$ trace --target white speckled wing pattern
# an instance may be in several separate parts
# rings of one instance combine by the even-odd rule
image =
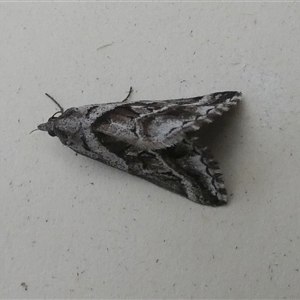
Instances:
[[[198,146],[201,142],[196,134],[203,124],[212,122],[214,118],[235,105],[241,98],[241,93],[233,91],[227,91],[194,98],[159,101],[141,101],[130,103],[126,102],[92,105],[69,109],[57,118],[50,118],[47,123],[39,125],[39,130],[47,130],[50,135],[59,137],[62,142],[80,154],[87,156],[145,179],[157,185],[184,196],[193,201],[201,204],[215,206],[224,205],[227,201],[226,192],[219,167],[207,148]],[[194,133],[193,140],[189,136]]]
[[[216,116],[221,114],[239,101],[241,94],[236,92],[225,92],[221,93],[216,93],[200,97],[161,101],[142,101],[131,103],[122,103],[119,105],[103,114],[101,118],[97,120],[97,125],[94,130],[134,145],[140,148],[150,150],[161,149],[172,146],[185,138],[187,132],[199,130],[204,123],[210,123]]]

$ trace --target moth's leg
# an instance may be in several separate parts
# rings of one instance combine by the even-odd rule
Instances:
[[[126,102],[129,98],[133,91],[133,89],[134,88],[130,87],[129,92],[127,96],[122,102]]]

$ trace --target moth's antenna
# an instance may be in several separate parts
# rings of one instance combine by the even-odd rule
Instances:
[[[51,119],[54,119],[55,115],[60,114],[63,112],[59,111],[55,113],[51,116],[50,120]]]
[[[60,113],[63,113],[64,111],[63,107],[51,96],[47,93],[44,94],[51,99],[59,108],[60,109]]]

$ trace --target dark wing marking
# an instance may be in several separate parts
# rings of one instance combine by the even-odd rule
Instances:
[[[104,134],[142,149],[152,150],[161,149],[172,146],[183,140],[187,132],[196,131],[205,123],[211,122],[215,116],[220,115],[238,102],[241,98],[241,93],[237,92],[222,92],[194,98],[159,101],[142,101],[131,103],[122,103],[111,110],[107,111],[92,124],[92,130],[95,134],[98,133]]]
[[[201,148],[195,146],[193,142],[183,141],[175,146],[162,150],[157,150],[161,152],[164,159],[169,165],[173,165],[176,170],[184,174],[184,177],[189,179],[193,187],[192,192],[192,197],[187,197],[194,201],[206,205],[219,206],[227,203],[227,192],[225,188],[220,169],[218,164],[207,147]]]
[[[128,168],[127,172],[140,177],[166,189],[181,195],[195,202],[206,205],[215,206],[224,205],[227,201],[226,192],[218,165],[213,158],[207,148],[198,148],[191,142],[183,141],[174,146],[165,149],[155,150],[145,150],[141,149],[122,141],[118,141],[105,134],[96,135],[102,145],[112,153],[116,154],[125,161]]]

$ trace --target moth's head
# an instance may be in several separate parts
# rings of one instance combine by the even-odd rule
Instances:
[[[81,125],[80,118],[82,117],[82,113],[76,108],[70,108],[57,117],[56,114],[49,118],[47,122],[42,124],[38,125],[38,130],[47,131],[49,135],[53,137],[57,136],[63,144],[67,144],[68,140],[74,136],[80,129]]]

